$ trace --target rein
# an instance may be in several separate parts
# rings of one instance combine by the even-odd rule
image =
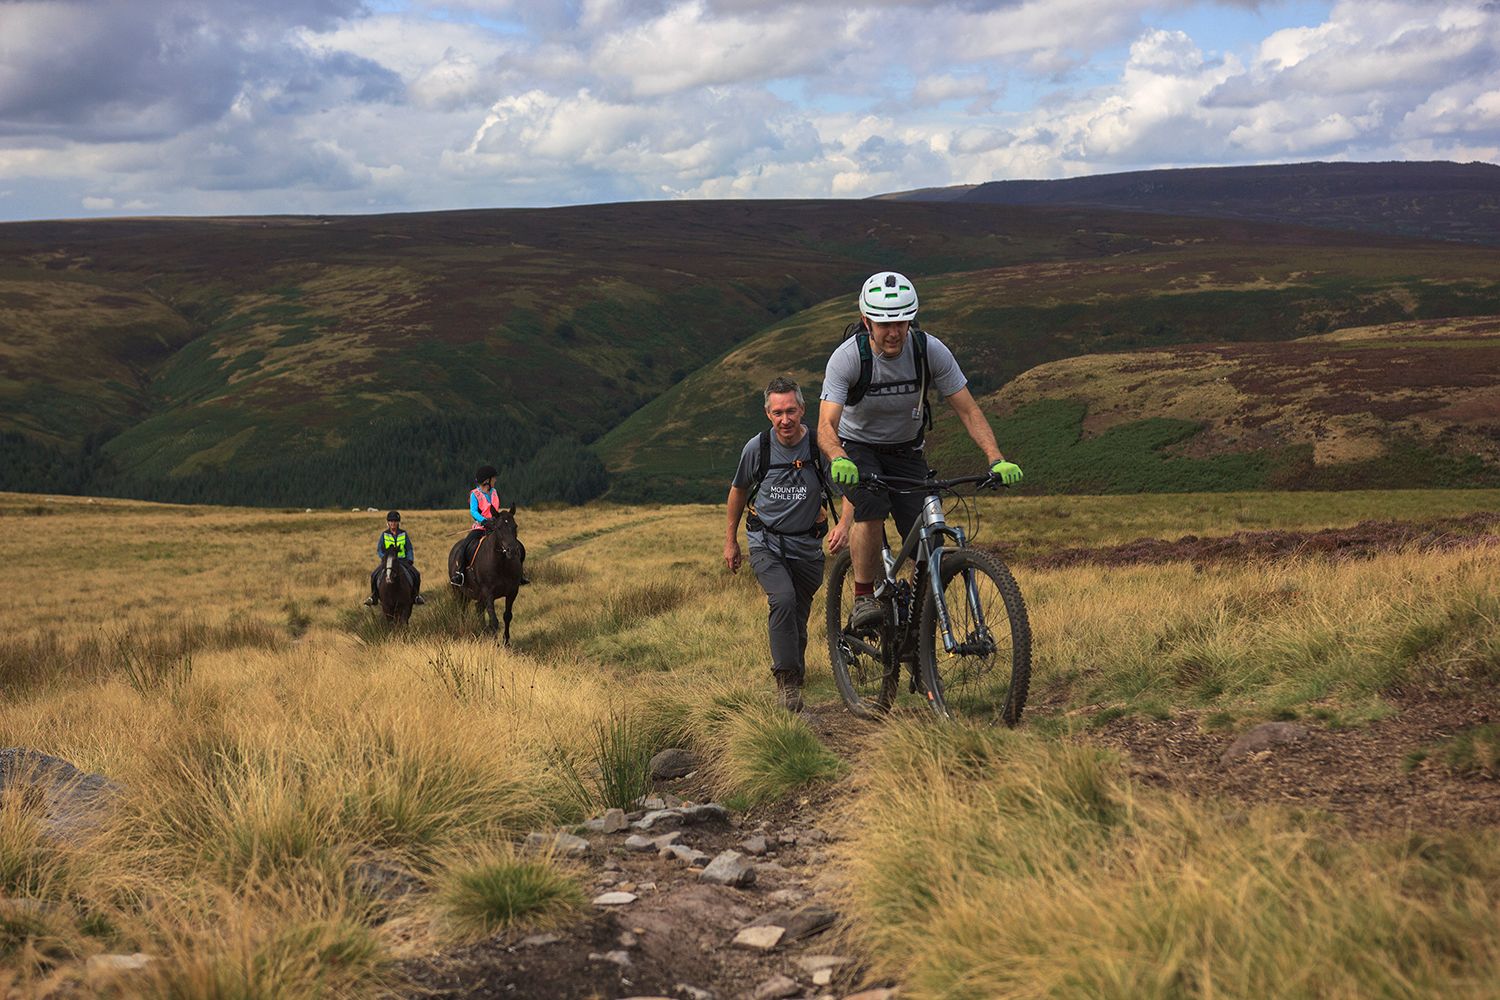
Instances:
[[[492,538],[494,534],[492,531],[485,531],[479,544],[475,546],[473,554],[470,559],[466,569],[471,571],[483,548],[484,544]],[[500,558],[509,560],[514,558],[504,547],[500,547]],[[498,540],[496,545],[499,546]]]

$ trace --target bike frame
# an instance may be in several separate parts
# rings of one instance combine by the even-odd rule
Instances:
[[[906,536],[898,553],[893,556],[888,546],[882,547],[885,576],[878,597],[894,593],[896,577],[908,560],[926,571],[927,583],[934,600],[945,650],[951,654],[958,650],[960,644],[954,639],[947,604],[943,594],[940,573],[942,556],[948,550],[943,539],[951,539],[957,549],[967,546],[966,534],[961,527],[947,525],[940,491],[955,486],[988,481],[988,477],[971,476],[954,480],[922,482],[921,487],[929,491],[925,499],[921,515]],[[965,582],[969,604],[974,609],[978,626],[984,634],[988,632],[973,575],[968,573]],[[893,480],[872,476],[870,480],[889,489],[900,489],[895,484],[906,480]],[[919,617],[913,608],[912,622]]]

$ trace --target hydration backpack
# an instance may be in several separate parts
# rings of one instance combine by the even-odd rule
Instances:
[[[930,383],[927,361],[927,334],[913,322],[910,331],[914,362],[914,379],[890,383],[878,383],[880,387],[910,384],[915,384],[922,400],[922,424],[924,432],[932,426],[931,408],[928,393]],[[855,339],[860,365],[858,378],[850,389],[844,405],[848,407],[856,405],[863,399],[871,387],[873,356],[870,340],[870,333],[861,322],[856,322],[845,329],[845,340],[852,335]]]
[[[754,511],[754,502],[763,481],[770,471],[789,468],[800,468],[809,463],[813,466],[824,503],[834,524],[838,519],[833,500],[833,494],[824,473],[821,452],[817,444],[815,428],[809,425],[805,439],[809,447],[811,459],[772,464],[770,460],[772,431],[769,427],[761,431],[759,437],[759,462],[749,493],[747,504],[752,517],[758,518]],[[780,534],[762,523],[755,526],[756,530],[767,530]]]

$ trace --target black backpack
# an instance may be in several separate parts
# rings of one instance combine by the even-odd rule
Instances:
[[[762,483],[769,472],[776,469],[801,468],[805,463],[801,460],[774,464],[770,461],[772,429],[768,427],[759,433],[759,463],[751,486],[747,503],[751,518],[759,522],[753,504]],[[838,519],[832,492],[824,473],[821,451],[817,444],[815,427],[809,426],[806,437],[811,456],[810,461],[815,471],[823,501],[829,512],[832,522],[836,524]],[[747,527],[783,535],[761,522],[751,526],[747,521]]]
[[[852,335],[855,339],[860,363],[859,377],[850,389],[844,405],[848,407],[858,404],[865,396],[871,386],[873,359],[869,332],[861,322],[856,322],[845,329],[845,339]],[[922,425],[924,433],[933,426],[928,390],[930,385],[927,358],[927,334],[913,322],[910,330],[914,359],[915,378],[911,381],[916,384],[922,399]],[[881,385],[899,385],[908,383],[904,381],[896,383],[882,383]]]

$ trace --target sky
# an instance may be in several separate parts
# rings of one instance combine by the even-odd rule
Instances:
[[[1331,160],[1500,160],[1500,0],[957,0],[941,3],[870,0],[0,0],[0,220],[128,215],[338,214],[703,198],[858,198],[891,191],[1018,178],[1055,178],[1153,168]]]

